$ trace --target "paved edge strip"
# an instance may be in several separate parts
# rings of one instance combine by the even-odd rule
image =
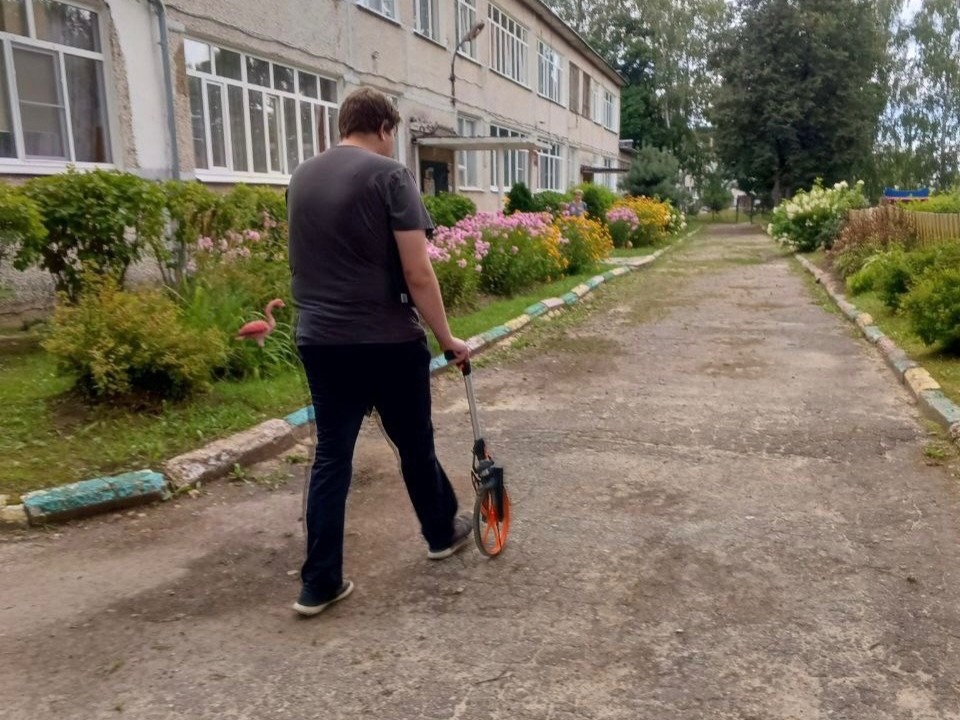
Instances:
[[[926,369],[913,360],[890,338],[883,333],[869,314],[861,312],[846,297],[829,274],[818,268],[805,257],[795,253],[795,258],[815,279],[818,284],[823,288],[846,317],[857,325],[866,339],[880,350],[888,366],[908,389],[924,412],[948,431],[950,437],[960,445],[960,407],[944,395],[941,387]]]
[[[255,463],[290,447],[308,435],[314,418],[314,407],[306,406],[280,419],[268,420],[242,432],[217,440],[191,452],[175,457],[163,464],[162,473],[147,469],[109,477],[96,478],[23,494],[21,504],[5,505],[5,497],[0,496],[0,525],[16,526],[39,525],[82,517],[167,499],[174,494],[226,475],[236,467]],[[670,246],[637,258],[627,258],[617,267],[584,281],[559,298],[547,298],[530,306],[519,316],[468,339],[468,345],[474,354],[501,342],[541,316],[574,304],[606,282],[651,264],[668,251],[697,232],[699,228],[682,236]],[[430,361],[430,373],[435,374],[447,367],[447,362],[441,354]]]

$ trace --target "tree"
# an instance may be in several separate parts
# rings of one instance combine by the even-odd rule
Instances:
[[[880,116],[887,94],[880,81],[885,69],[885,29],[880,12],[871,0],[739,0],[737,23],[732,27],[715,58],[715,66],[723,78],[711,114],[715,127],[717,152],[722,162],[733,170],[741,189],[766,195],[773,203],[821,177],[829,184],[864,173],[868,169]]]
[[[707,175],[702,194],[702,200],[705,206],[710,209],[714,216],[719,212],[730,207],[733,199],[733,194],[727,182],[721,174],[715,171]]]
[[[678,185],[679,173],[679,162],[670,152],[650,147],[644,147],[638,152],[621,186],[628,194],[670,200],[676,207],[680,207],[684,195]]]

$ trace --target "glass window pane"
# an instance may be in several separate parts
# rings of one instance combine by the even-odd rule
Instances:
[[[210,118],[210,140],[212,156],[212,166],[217,167],[226,167],[225,130],[223,116],[223,102],[221,86],[207,83],[208,107]]]
[[[66,69],[71,125],[73,133],[75,160],[81,162],[111,162],[111,153],[109,143],[109,133],[101,61],[65,54],[64,61]]]
[[[279,119],[280,111],[279,98],[269,94],[266,108],[267,114],[267,127],[270,156],[270,172],[283,172],[280,147],[282,141],[280,137],[280,124]]]
[[[316,128],[314,119],[313,108],[310,103],[301,102],[299,106],[301,126],[301,135],[304,160],[312,157],[315,153],[315,144],[314,139]]]
[[[184,42],[184,53],[187,70],[210,73],[212,71],[210,47],[206,44],[187,39]]]
[[[238,80],[242,80],[242,57],[239,53],[215,47],[214,50],[216,74],[222,77]]]
[[[291,68],[275,64],[273,65],[274,81],[274,88],[288,92],[294,92],[294,72]]]
[[[269,62],[261,60],[251,57],[247,57],[247,79],[249,83],[266,87],[270,87],[270,66]]]
[[[205,119],[202,94],[203,82],[199,77],[188,77],[191,117],[191,128],[193,141],[195,168],[204,169],[208,168],[205,128]]]
[[[246,141],[244,119],[245,115],[243,97],[243,89],[238,86],[227,86],[229,123],[230,127],[233,169],[235,171],[243,172],[247,171],[247,162]]]
[[[301,95],[313,98],[318,98],[317,81],[317,76],[303,72],[299,72],[299,91]]]
[[[0,0],[0,31],[21,35],[27,35],[26,10],[24,4],[24,0]]]
[[[14,48],[14,60],[26,156],[33,157],[68,159],[64,108],[60,88],[60,78],[57,65],[57,58],[53,53]]]
[[[337,102],[337,85],[336,81],[324,78],[320,78],[321,99],[330,102]]]
[[[297,129],[297,114],[296,101],[290,98],[284,98],[283,101],[285,136],[285,143],[287,162],[287,172],[291,174],[299,163],[299,137]]]
[[[253,157],[253,172],[267,173],[266,148],[266,142],[264,126],[263,101],[263,94],[258,91],[248,91],[249,118]]]
[[[15,139],[7,83],[6,61],[4,54],[0,51],[0,157],[16,157]]]
[[[34,0],[33,4],[36,35],[39,39],[97,52],[101,49],[96,13],[90,10],[52,0]]]

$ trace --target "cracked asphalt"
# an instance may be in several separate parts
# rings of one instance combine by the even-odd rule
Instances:
[[[489,562],[472,549],[444,563],[429,563],[391,453],[373,426],[364,429],[347,520],[346,572],[358,585],[353,597],[316,619],[300,620],[292,612],[303,540],[298,518],[308,445],[251,471],[248,482],[214,482],[195,497],[40,531],[0,534],[0,718],[102,719],[455,718],[681,720],[942,720],[960,718],[960,513],[955,456],[934,460],[924,448],[939,441],[875,351],[839,315],[826,311],[792,261],[764,236],[743,225],[710,227],[648,268],[600,289],[583,307],[537,326],[479,363],[475,381],[487,434],[506,471],[516,515],[505,555]],[[435,414],[440,455],[467,506],[470,429],[461,383],[451,372],[436,381]]]

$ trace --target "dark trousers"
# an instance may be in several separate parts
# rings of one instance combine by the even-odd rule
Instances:
[[[370,407],[377,409],[386,433],[399,452],[403,477],[424,536],[431,548],[445,548],[452,542],[457,500],[452,487],[436,457],[432,422],[429,366],[430,356],[425,339],[408,343],[298,347],[309,383],[316,420],[317,446],[309,486],[306,511],[307,551],[301,574],[303,585],[317,598],[332,596],[342,585],[343,543],[346,500],[351,478],[354,449],[364,415]]]

